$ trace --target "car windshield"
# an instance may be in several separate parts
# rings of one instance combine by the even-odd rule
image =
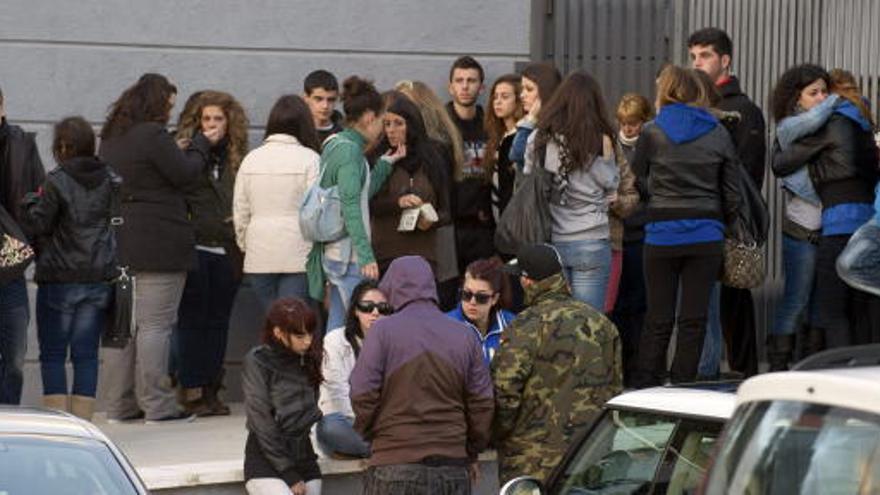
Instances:
[[[138,494],[137,490],[108,447],[96,440],[69,437],[14,435],[0,437],[0,495],[53,494],[79,495],[122,494]]]
[[[567,467],[558,494],[602,494],[647,493],[651,486],[655,473],[677,424],[676,419],[643,412],[610,410],[601,419]]]
[[[724,442],[710,474],[706,490],[706,494],[738,493],[747,494],[854,495],[880,493],[880,416],[843,408],[790,401],[757,402],[738,409],[725,435],[728,440]]]

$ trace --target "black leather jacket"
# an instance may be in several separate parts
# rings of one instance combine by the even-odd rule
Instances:
[[[803,165],[807,163],[811,179],[822,202],[823,208],[827,208],[844,203],[872,203],[874,199],[874,186],[878,181],[877,150],[872,134],[864,131],[849,118],[839,114],[833,114],[825,126],[815,133],[792,143],[784,152],[775,145],[772,169],[776,176],[785,176],[795,172]]]
[[[248,432],[257,438],[260,449],[246,450],[245,463],[246,471],[267,461],[279,476],[289,483],[303,479],[302,467],[314,463],[316,458],[309,438],[310,428],[322,417],[317,402],[317,388],[311,384],[300,358],[279,345],[272,344],[255,347],[244,358],[243,383]]]
[[[731,138],[723,126],[719,125],[709,132],[692,141],[676,144],[669,139],[659,126],[651,124],[645,127],[637,143],[633,159],[633,169],[637,176],[640,192],[647,197],[647,214],[649,222],[688,219],[715,219],[729,224],[740,204],[739,176],[735,167],[741,166]]]
[[[79,283],[92,283],[106,281],[112,278],[115,272],[115,241],[110,223],[113,180],[119,180],[104,163],[93,157],[82,157],[69,160],[49,173],[40,192],[26,194],[22,202],[22,223],[25,230],[36,239],[37,257],[35,278],[36,282]]]

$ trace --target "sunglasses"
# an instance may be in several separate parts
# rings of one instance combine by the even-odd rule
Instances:
[[[474,300],[478,304],[483,305],[489,303],[494,295],[494,294],[485,293],[477,292],[473,292],[469,290],[464,289],[459,291],[460,298],[462,302],[468,302]]]
[[[384,315],[389,315],[393,313],[393,307],[389,303],[385,302],[360,301],[355,304],[357,310],[364,313],[371,313],[375,310],[378,310],[379,314]]]

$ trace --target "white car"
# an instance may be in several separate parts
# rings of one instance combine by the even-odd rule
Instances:
[[[62,412],[24,407],[0,406],[0,495],[62,494],[67,495],[140,495],[148,493],[146,487],[122,452],[96,427],[88,422]]]
[[[626,392],[609,401],[599,419],[580,437],[575,440],[561,463],[544,485],[529,477],[515,478],[500,489],[503,495],[528,494],[552,494],[556,495],[662,493],[679,494],[693,492],[702,480],[724,425],[734,412],[736,383],[711,383],[702,385],[661,387]]]
[[[705,485],[705,494],[880,494],[880,365],[880,344],[827,351],[800,362],[793,371],[762,375],[743,382],[737,394],[737,409],[724,434],[721,446]]]

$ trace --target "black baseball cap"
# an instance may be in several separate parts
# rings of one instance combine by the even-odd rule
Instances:
[[[516,258],[512,260],[503,267],[503,272],[518,276],[524,276],[535,281],[539,281],[562,272],[562,267],[559,255],[555,248],[548,244],[534,244],[530,245],[525,245],[519,248]]]

